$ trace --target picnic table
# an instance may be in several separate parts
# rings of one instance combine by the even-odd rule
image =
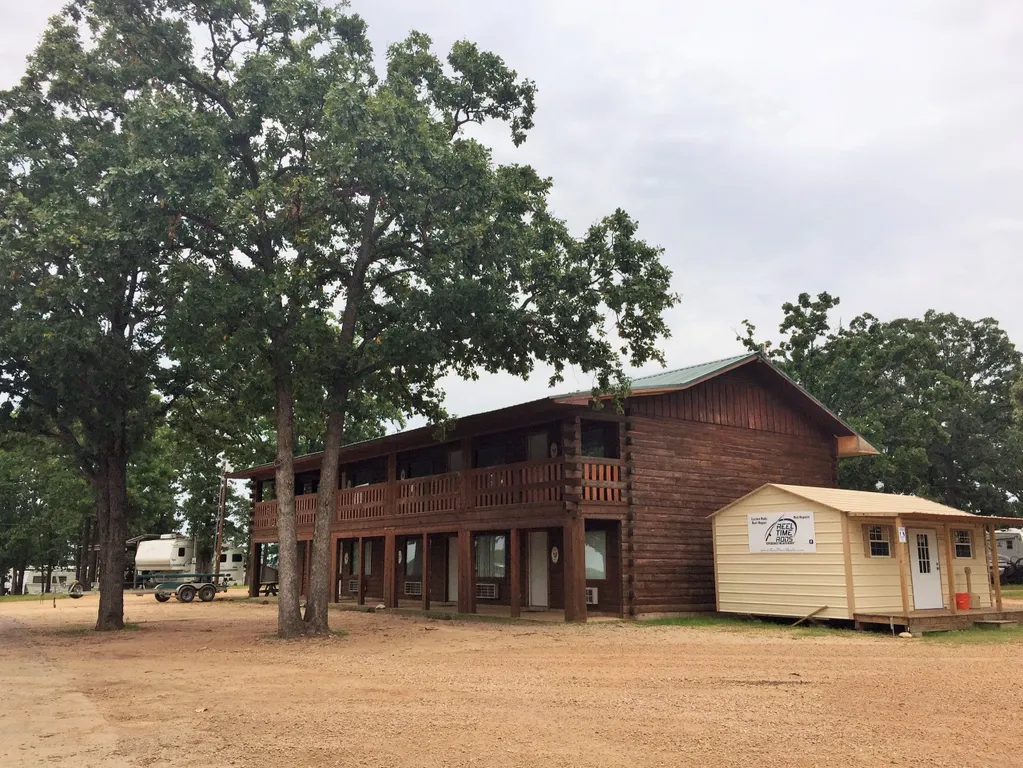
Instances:
[[[278,582],[274,581],[270,581],[266,582],[261,582],[260,588],[264,596],[277,596],[278,592]]]

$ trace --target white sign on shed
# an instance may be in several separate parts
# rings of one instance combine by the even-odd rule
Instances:
[[[816,541],[813,512],[788,512],[777,514],[747,514],[749,549],[750,553],[791,553],[816,552]]]

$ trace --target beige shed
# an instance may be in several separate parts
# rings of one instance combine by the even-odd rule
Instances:
[[[979,516],[917,497],[817,487],[767,484],[716,512],[712,517],[717,610],[729,613],[786,617],[813,617],[855,621],[857,626],[873,623],[894,624],[918,631],[967,627],[973,623],[1014,620],[1021,611],[1003,611],[995,558],[995,527],[1012,520]]]

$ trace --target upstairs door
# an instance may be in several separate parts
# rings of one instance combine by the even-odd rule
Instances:
[[[908,529],[908,533],[914,601],[914,607],[918,610],[943,608],[942,584],[938,552],[936,531],[928,529]]]

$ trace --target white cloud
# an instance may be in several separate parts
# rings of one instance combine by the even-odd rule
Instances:
[[[484,3],[477,0],[392,0],[353,4],[367,18],[378,53],[413,28],[430,33],[441,52],[462,37],[495,51],[539,86],[537,126],[519,151],[493,132],[498,159],[531,163],[555,180],[554,208],[577,232],[619,205],[639,219],[646,239],[664,246],[684,303],[670,314],[674,336],[667,345],[669,365],[678,366],[737,352],[732,330],[747,316],[767,333],[777,326],[781,304],[803,290],[841,295],[843,318],[868,310],[882,317],[920,314],[930,307],[971,317],[995,316],[1016,339],[1023,339],[1023,306],[1018,297],[1023,278],[1023,49],[1023,7],[1016,0],[849,2],[647,0],[627,6],[616,0],[521,0],[515,3]],[[45,19],[61,2],[8,3],[0,36],[0,85],[12,82]],[[527,384],[499,375],[477,383],[450,382],[451,408],[464,414],[544,394],[547,376],[540,374]],[[565,384],[570,389],[589,386],[581,375]]]

